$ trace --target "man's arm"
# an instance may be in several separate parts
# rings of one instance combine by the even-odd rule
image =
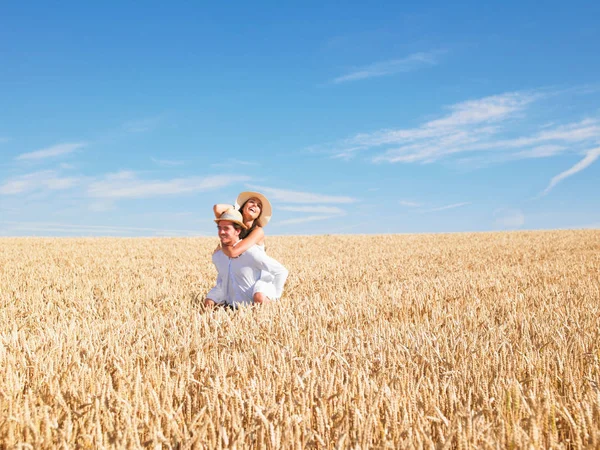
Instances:
[[[215,305],[219,305],[225,303],[225,289],[224,289],[222,277],[220,273],[218,273],[217,278],[216,284],[207,294],[204,303],[205,307],[210,308],[214,307]]]

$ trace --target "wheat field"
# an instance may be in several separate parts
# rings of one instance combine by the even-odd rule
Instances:
[[[210,259],[217,238],[0,238],[0,448],[362,448],[600,448],[600,230],[419,235],[267,237],[267,251],[291,271],[282,301],[265,307],[203,313],[202,300],[217,276]]]

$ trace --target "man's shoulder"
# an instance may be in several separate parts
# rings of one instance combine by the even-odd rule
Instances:
[[[217,249],[212,255],[212,262],[217,261],[226,257],[222,250],[221,249]]]

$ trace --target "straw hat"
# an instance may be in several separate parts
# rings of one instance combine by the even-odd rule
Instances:
[[[237,210],[232,208],[222,213],[220,217],[214,220],[217,224],[221,221],[229,221],[240,225],[243,229],[247,229],[246,225],[243,223],[243,219],[242,214]]]
[[[260,200],[262,204],[261,213],[257,220],[256,220],[259,226],[264,227],[270,221],[272,214],[272,209],[271,205],[269,201],[263,194],[256,192],[246,191],[239,194],[236,200],[235,208],[238,210],[251,198],[256,198]]]

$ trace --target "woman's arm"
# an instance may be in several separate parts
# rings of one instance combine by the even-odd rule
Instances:
[[[230,209],[234,208],[234,206],[233,205],[225,204],[215,204],[213,207],[213,211],[215,215],[215,218],[219,218],[224,212]]]
[[[234,258],[239,256],[248,249],[252,246],[261,242],[264,238],[264,231],[261,226],[257,226],[248,236],[240,241],[237,245],[224,247],[222,250],[228,257]]]

